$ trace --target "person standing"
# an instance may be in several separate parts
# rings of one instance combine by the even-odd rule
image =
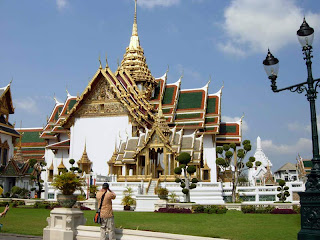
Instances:
[[[112,200],[116,198],[116,194],[112,191],[109,189],[109,185],[108,183],[104,183],[101,190],[96,194],[96,197],[98,201],[98,206],[100,206],[102,200],[102,205],[100,213],[101,220],[101,224],[100,231],[101,235],[100,240],[107,240],[106,235],[107,231],[108,232],[109,240],[116,240],[115,229],[114,219],[112,207]]]

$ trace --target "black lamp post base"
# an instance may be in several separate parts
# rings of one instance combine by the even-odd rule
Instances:
[[[320,238],[320,191],[314,191],[310,192],[300,192],[299,194],[300,198],[301,210],[301,229],[299,233],[298,234],[298,240],[319,240]]]

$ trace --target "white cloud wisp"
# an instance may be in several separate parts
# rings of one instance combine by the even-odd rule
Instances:
[[[174,5],[178,5],[180,2],[180,0],[139,0],[138,2],[138,6],[139,5],[142,7],[151,9],[152,8],[160,6],[161,7],[169,7]]]
[[[65,8],[66,8],[68,3],[67,4],[67,0],[56,0],[56,4],[59,10],[61,10]]]
[[[267,152],[278,154],[289,154],[303,152],[307,152],[311,150],[312,145],[312,141],[309,139],[304,138],[300,138],[297,142],[291,145],[285,144],[274,144],[272,140],[264,140],[262,141],[262,145],[263,149]]]
[[[296,32],[300,26],[305,14],[308,24],[316,29],[320,27],[320,14],[318,13],[305,12],[297,5],[297,1],[293,0],[233,0],[224,12],[224,16],[223,29],[226,37],[223,42],[218,43],[217,47],[222,51],[232,55],[243,56],[258,52],[266,53],[268,46],[271,51],[276,51],[292,43],[297,42]]]

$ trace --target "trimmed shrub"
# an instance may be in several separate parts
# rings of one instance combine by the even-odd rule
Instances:
[[[154,212],[163,213],[183,213],[188,214],[193,212],[189,209],[181,208],[159,208],[159,210]]]
[[[248,205],[246,206],[241,206],[241,211],[244,213],[255,213],[255,206],[253,205]]]
[[[297,212],[296,212],[292,209],[279,209],[277,208],[273,210],[272,209],[271,214],[297,214]]]
[[[205,207],[202,205],[195,205],[193,206],[192,207],[192,211],[195,213],[204,213]]]
[[[300,214],[300,209],[302,208],[298,205],[293,205],[293,209],[296,213]]]

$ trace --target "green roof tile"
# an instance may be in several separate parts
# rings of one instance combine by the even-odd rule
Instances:
[[[173,95],[175,87],[166,87],[163,99],[162,104],[170,104],[172,103]]]
[[[232,133],[237,134],[237,129],[236,125],[230,125],[232,126],[224,125],[220,125],[220,134],[224,135],[222,134]]]
[[[45,140],[39,137],[39,133],[42,131],[37,131],[31,132],[28,131],[24,132],[24,133],[22,137],[22,143],[32,143],[45,142]]]
[[[304,167],[312,167],[313,165],[311,160],[309,160],[305,161],[307,160],[303,161]]]
[[[201,114],[199,113],[193,113],[189,114],[177,114],[176,116],[176,120],[181,119],[185,119],[200,118],[201,116]]]
[[[199,92],[180,92],[180,93],[177,110],[178,109],[197,109],[202,107],[203,98],[203,94],[202,90],[201,92],[197,91]]]
[[[211,114],[217,113],[216,104],[217,98],[208,98],[207,101],[207,106],[206,113],[213,113]]]

